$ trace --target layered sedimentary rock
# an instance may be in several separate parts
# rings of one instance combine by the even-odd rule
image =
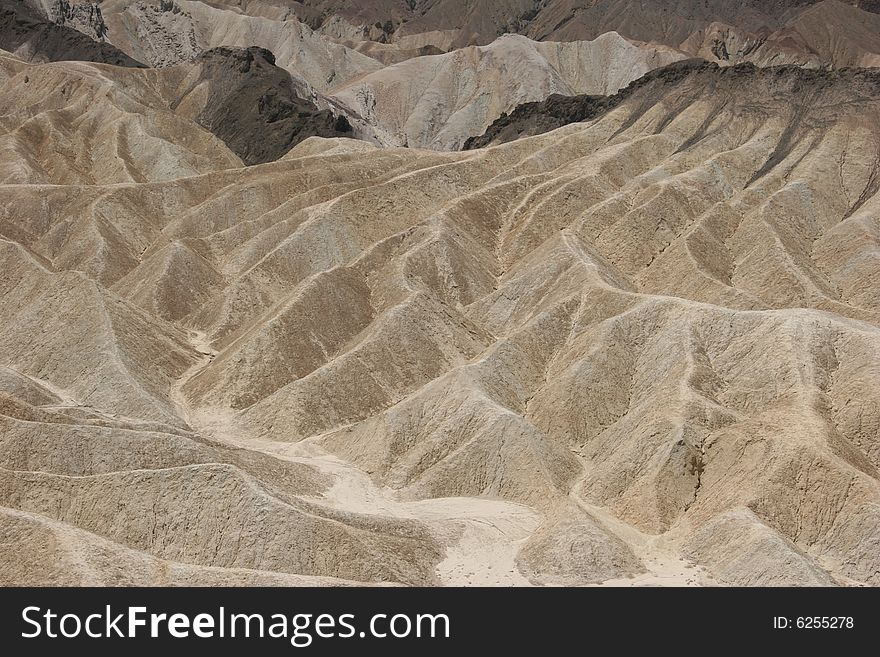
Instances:
[[[200,74],[197,63],[146,71],[80,63],[32,65],[4,56],[0,204],[0,519],[7,537],[0,576],[5,583],[219,583],[588,584],[592,583],[879,584],[880,506],[880,325],[878,187],[880,80],[875,72],[678,64],[660,71],[574,122],[529,137],[465,153],[383,147],[344,138],[307,138],[275,161],[247,168],[222,140],[197,123],[210,91],[174,106]]]

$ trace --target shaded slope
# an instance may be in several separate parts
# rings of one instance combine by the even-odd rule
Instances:
[[[239,166],[241,161],[218,139],[188,119],[174,114],[169,105],[169,82],[157,71],[84,63],[25,65],[11,62],[12,75],[3,81],[0,96],[0,151],[4,154],[0,163],[0,180],[9,183],[19,182],[102,183],[159,180],[194,174],[219,168]]]
[[[244,50],[224,49],[210,51],[191,63],[158,70],[146,70],[79,64],[67,67],[23,64],[7,56],[3,60],[7,74],[2,79],[3,101],[0,105],[0,148],[9,155],[0,164],[0,176],[7,182],[140,182],[191,175],[215,169],[239,166],[243,158],[246,164],[255,164],[280,158],[295,144],[309,136],[355,135],[355,130],[341,110],[319,109],[309,96],[309,89],[296,83],[286,71],[274,66],[271,53],[258,49]]]
[[[0,288],[0,436],[0,506],[16,542],[49,556],[17,559],[2,572],[11,582],[44,582],[59,577],[49,568],[61,534],[109,579],[108,550],[147,573],[158,560],[181,582],[222,570],[231,582],[254,571],[368,582],[586,584],[635,578],[635,583],[877,584],[880,516],[880,328],[878,188],[880,85],[874,71],[811,72],[793,68],[719,67],[692,62],[656,72],[590,120],[470,153],[381,148],[348,139],[308,138],[278,160],[256,167],[217,167],[172,178],[95,185],[104,162],[79,163],[85,186],[61,167],[0,186],[0,230],[5,277]],[[186,67],[150,77],[154,96],[166,102],[185,87]],[[13,169],[22,158],[9,149],[3,159]],[[130,162],[140,168],[149,152],[136,150]],[[83,64],[21,67],[83,70]]]
[[[464,145],[465,150],[485,147],[547,132],[572,123],[596,119],[634,97],[644,111],[666,97],[682,94],[689,99],[696,89],[712,89],[723,96],[715,101],[722,106],[737,93],[756,95],[766,102],[783,107],[788,103],[807,112],[811,106],[836,103],[837,97],[871,95],[876,93],[878,77],[874,72],[853,70],[836,72],[812,71],[793,66],[759,69],[749,63],[726,68],[698,60],[689,60],[652,71],[611,97],[593,95],[567,96],[555,95],[542,102],[525,103],[496,120],[483,135],[469,139]],[[776,153],[774,162],[768,162],[768,168],[786,153]],[[817,90],[824,92],[822,98],[813,97]],[[706,133],[694,134],[694,139],[701,139]],[[801,127],[796,123],[792,123],[792,130]]]
[[[508,142],[521,138],[545,133],[572,123],[585,121],[598,117],[616,106],[625,96],[624,91],[612,96],[588,95],[567,96],[558,94],[553,94],[543,101],[522,104],[495,120],[481,136],[467,138],[461,150],[470,150]]]
[[[612,32],[589,42],[559,43],[538,43],[519,36],[506,36],[485,47],[473,47],[442,55],[412,59],[360,78],[351,84],[335,89],[335,95],[358,113],[385,130],[396,145],[437,149],[458,149],[467,138],[481,133],[495,118],[524,101],[542,100],[552,93],[613,93],[652,69],[680,59],[681,55],[668,49],[632,43]]]
[[[98,41],[70,27],[59,25],[45,18],[21,1],[3,0],[0,4],[0,49],[10,52],[23,59],[36,62],[71,60],[89,61],[131,67],[141,67],[140,63],[109,43]]]
[[[216,7],[205,3],[177,0],[167,9],[156,3],[133,3],[122,0],[109,0],[101,4],[108,30],[107,39],[127,53],[152,65],[165,66],[186,62],[202,51],[222,46],[245,48],[256,46],[270,50],[275,56],[279,66],[304,80],[317,92],[325,92],[336,85],[368,72],[380,69],[381,64],[369,57],[323,38],[295,19],[287,20],[243,13],[239,10],[224,9],[219,2]]]
[[[180,102],[186,102],[186,96],[197,91],[204,96],[204,107],[196,118],[198,123],[219,137],[247,164],[256,164],[278,159],[297,143],[310,136],[332,137],[352,135],[353,129],[344,116],[337,118],[329,109],[321,110],[309,99],[298,96],[304,91],[296,88],[289,74],[276,66],[273,53],[259,48],[239,49],[217,48],[205,52],[196,59],[197,77],[190,82],[192,89],[187,91]],[[203,84],[207,89],[199,89]]]
[[[0,582],[7,586],[24,585],[40,582],[53,586],[346,586],[354,582],[326,577],[313,577],[266,571],[201,566],[159,559],[41,515],[27,513],[10,509],[0,509],[0,526],[7,540],[0,547]]]

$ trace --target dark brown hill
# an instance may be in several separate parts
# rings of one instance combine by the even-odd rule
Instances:
[[[299,96],[302,92],[294,82],[289,73],[275,65],[274,55],[266,49],[255,47],[244,49],[222,47],[207,51],[198,57],[199,74],[195,85],[208,83],[208,99],[204,109],[197,118],[197,122],[220,138],[247,164],[257,164],[276,160],[304,139],[314,136],[328,137],[351,136],[352,128],[345,117],[336,117],[330,110],[321,110],[309,99]]]
[[[128,56],[111,44],[96,40],[70,27],[54,23],[42,16],[22,2],[13,0],[0,0],[0,49],[13,53],[25,60],[38,62],[72,60],[97,62],[130,67],[142,67],[141,63]]]

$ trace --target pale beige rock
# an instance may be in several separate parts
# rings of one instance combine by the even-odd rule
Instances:
[[[177,64],[188,60],[203,50],[220,46],[262,47],[274,52],[278,65],[306,81],[319,93],[361,75],[382,68],[381,64],[372,58],[325,39],[297,20],[243,13],[232,8],[185,0],[174,0],[179,12],[161,12],[153,1],[131,2],[127,0],[109,0],[101,5],[108,27],[108,40],[133,58],[155,65]]]
[[[386,131],[395,145],[457,151],[468,137],[480,135],[497,117],[522,103],[541,100],[554,93],[569,95],[585,93],[601,95],[613,94],[648,71],[686,57],[672,49],[633,43],[610,31],[593,41],[562,43],[538,43],[521,36],[507,35],[486,46],[465,48],[447,54],[414,58],[359,78],[345,85],[337,85],[333,93],[345,104]]]
[[[3,507],[4,583],[184,583],[623,584],[880,584],[880,308],[877,304],[879,87],[874,73],[694,67],[677,76],[667,71],[597,119],[494,147],[465,153],[379,147],[344,139],[307,139],[277,162],[244,168],[218,156],[193,173],[185,150],[162,154],[168,176],[126,177],[127,168],[84,157],[38,166],[9,147],[0,161],[10,176],[0,192],[0,503]],[[77,64],[25,67],[8,63],[6,85],[39,117],[53,95],[19,91],[23,73],[108,80],[109,101],[94,104],[121,124],[168,110],[165,81],[180,71],[112,73],[105,67]],[[48,145],[81,144],[87,132],[57,129]],[[146,172],[151,151],[134,150],[127,165]],[[172,142],[201,133],[190,127],[167,137]]]

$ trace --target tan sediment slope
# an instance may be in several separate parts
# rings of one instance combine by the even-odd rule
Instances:
[[[85,63],[30,65],[0,52],[0,153],[0,179],[6,183],[25,182],[104,184],[174,179],[276,159],[308,136],[364,135],[361,121],[354,129],[344,116],[316,106],[307,89],[274,63],[272,54],[261,49],[214,48],[190,62],[160,69],[133,69]],[[123,241],[130,235],[117,235]]]
[[[288,73],[299,97],[317,105],[319,110],[328,110],[335,116],[344,116],[353,128],[355,137],[383,144],[388,141],[384,134],[327,93],[332,88],[384,67],[379,61],[345,46],[326,39],[295,19],[286,9],[279,14],[276,7],[264,7],[259,3],[247,4],[243,7],[214,3],[210,4],[177,0],[167,9],[155,1],[106,0],[101,5],[107,28],[106,38],[126,53],[134,53],[149,65],[160,69],[185,67],[208,50],[219,48],[265,48],[273,54],[275,64]],[[253,11],[253,15],[245,13],[241,9]]]
[[[223,168],[240,167],[242,162],[220,140],[185,117],[178,116],[171,108],[177,86],[184,79],[185,71],[163,73],[155,70],[115,67],[98,64],[73,62],[37,65],[28,65],[0,53],[0,181],[7,183],[48,183],[52,184],[138,182],[178,178]]]
[[[146,2],[106,2],[101,5],[108,27],[107,38],[124,51],[156,67],[186,62],[208,48],[227,46],[269,48],[278,65],[288,71],[303,89],[301,96],[310,97],[320,106],[348,116],[358,136],[385,145],[456,150],[470,137],[481,134],[498,116],[523,102],[540,100],[552,93],[612,93],[652,69],[685,57],[671,48],[630,42],[611,31],[590,42],[538,43],[521,36],[506,36],[487,46],[468,48],[442,55],[413,57],[388,68],[378,60],[393,62],[417,54],[430,55],[436,48],[418,46],[402,52],[397,44],[351,44],[377,54],[375,59],[324,37],[286,13],[279,13],[278,7],[255,2],[239,7],[220,3],[217,8],[200,2],[179,1],[171,11]]]
[[[104,2],[101,7],[108,27],[107,38],[124,51],[152,65],[163,67],[188,61],[206,49],[224,46],[269,48],[278,64],[292,75],[304,98],[310,98],[320,107],[348,117],[357,136],[384,145],[457,150],[468,137],[479,135],[500,115],[523,102],[542,99],[552,93],[611,93],[652,69],[685,57],[671,48],[627,41],[611,31],[590,42],[538,43],[521,36],[506,36],[485,47],[466,48],[452,53],[429,56],[440,51],[431,46],[402,49],[399,44],[345,41],[375,56],[370,57],[315,32],[289,13],[270,3],[248,3],[241,7],[220,3],[216,6],[180,0],[169,10],[147,2]]]
[[[379,148],[347,139],[307,139],[274,164],[191,172],[180,164],[178,178],[103,182],[105,161],[79,160],[76,176],[51,167],[21,166],[17,147],[3,150],[3,164],[18,174],[0,189],[0,513],[4,536],[3,583],[308,583],[499,584],[879,584],[880,560],[880,306],[877,214],[880,84],[875,73],[687,68],[591,121],[496,147],[464,153]],[[85,65],[56,64],[33,69],[81,71]],[[131,162],[143,171],[145,152],[135,151]],[[58,561],[77,565],[61,577]]]
[[[397,145],[444,150],[458,150],[467,138],[481,134],[498,117],[521,103],[543,99],[554,93],[570,95],[580,93],[611,94],[653,69],[684,58],[683,54],[665,48],[633,43],[610,31],[593,41],[562,43],[539,43],[517,35],[505,36],[484,47],[469,47],[446,54],[412,59],[359,78],[349,84],[336,87],[333,92],[337,98],[388,133]]]
[[[285,69],[302,75],[320,93],[331,83],[343,83],[366,71],[414,57],[445,52],[474,45],[486,45],[508,32],[544,42],[592,40],[608,32],[616,32],[629,39],[662,45],[723,64],[749,62],[764,66],[791,64],[815,67],[877,66],[880,61],[880,5],[874,0],[745,0],[737,3],[726,0],[596,0],[587,3],[580,0],[431,0],[411,2],[388,0],[355,3],[342,0],[249,0],[179,1],[162,7],[158,0],[70,0],[68,14],[59,14],[57,7],[35,0],[31,4],[70,33],[76,29],[102,43],[92,42],[91,49],[119,47],[137,60],[159,67],[187,61],[207,48],[219,46],[249,47],[255,45],[274,51]]]

